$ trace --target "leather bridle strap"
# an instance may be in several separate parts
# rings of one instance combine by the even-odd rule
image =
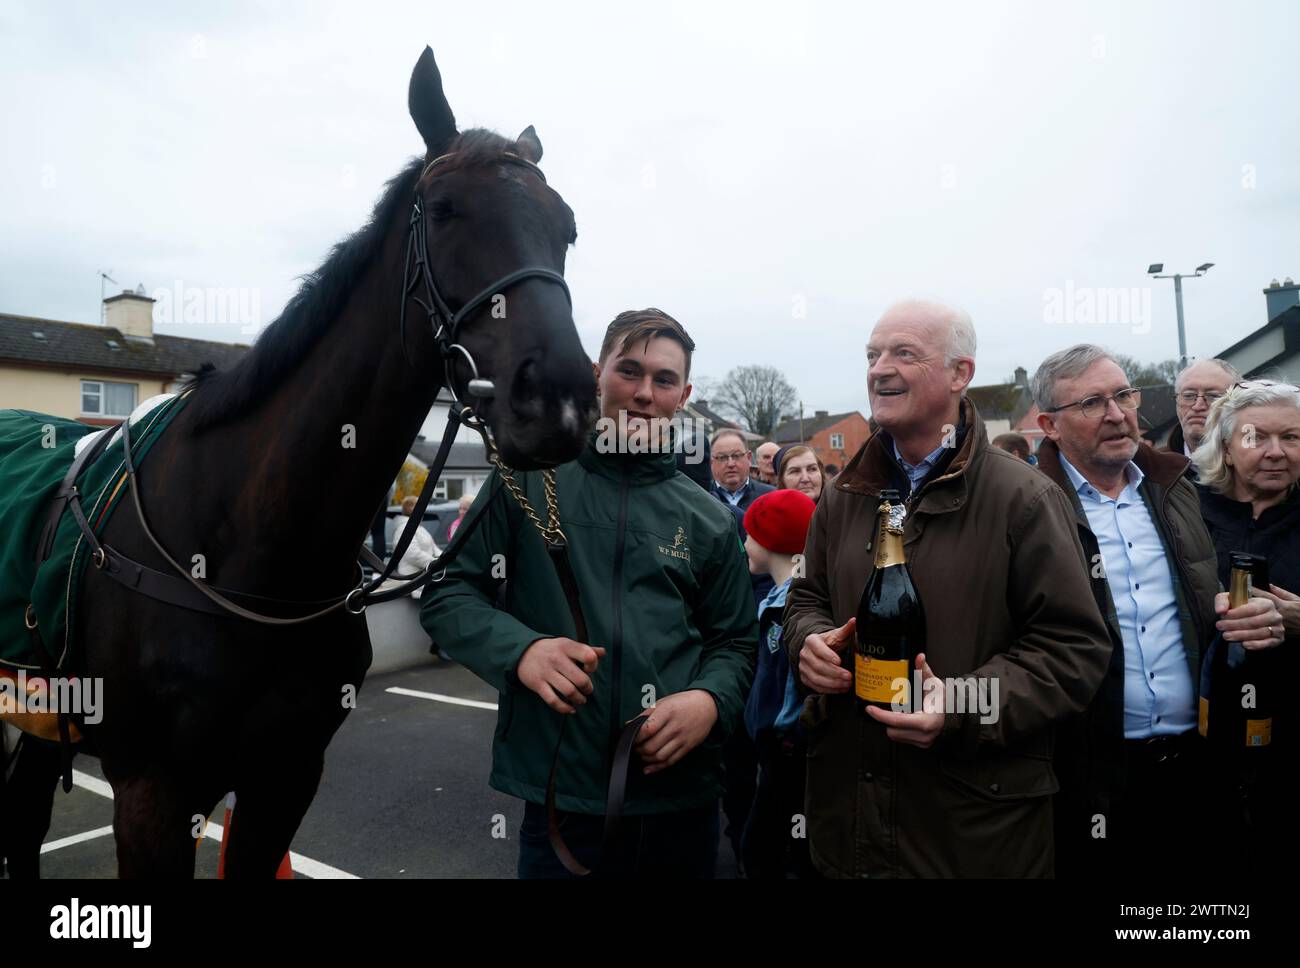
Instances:
[[[605,820],[598,868],[602,873],[612,875],[619,872],[618,854],[620,831],[628,778],[637,737],[642,726],[650,717],[643,713],[625,725],[617,740],[607,788]],[[567,724],[573,713],[563,716],[553,756],[546,792],[546,807],[548,840],[555,854],[567,871],[578,877],[588,876],[593,872],[580,862],[568,847],[559,829],[556,808],[557,777]],[[581,606],[577,582],[568,559],[566,543],[547,541],[547,551],[559,578],[573,620],[576,641],[588,642],[588,630]]]

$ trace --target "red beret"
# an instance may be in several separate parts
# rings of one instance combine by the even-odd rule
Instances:
[[[801,553],[804,548],[810,521],[816,506],[814,501],[802,492],[794,489],[781,489],[761,495],[751,504],[744,516],[744,529],[760,545],[771,552],[790,555]]]

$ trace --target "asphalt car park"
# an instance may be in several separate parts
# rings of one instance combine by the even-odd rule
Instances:
[[[514,878],[523,803],[488,787],[497,694],[469,671],[451,661],[430,659],[426,665],[367,678],[353,710],[329,747],[320,788],[291,846],[296,878]],[[114,878],[117,874],[113,837],[111,792],[94,759],[78,757],[72,793],[56,793],[51,827],[42,851],[43,878]],[[211,815],[207,835],[197,844],[196,878],[216,877],[223,806],[218,804]],[[725,843],[719,852],[719,876],[734,875],[734,862]]]

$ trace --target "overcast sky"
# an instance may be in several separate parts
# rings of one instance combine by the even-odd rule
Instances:
[[[125,286],[240,289],[268,323],[332,244],[364,223],[382,186],[422,145],[406,110],[408,76],[425,43],[433,46],[459,126],[483,125],[513,136],[532,123],[544,142],[547,178],[576,211],[580,240],[567,265],[579,331],[594,355],[605,325],[620,309],[656,305],[678,317],[698,342],[694,375],[720,379],[732,366],[755,363],[781,367],[809,410],[866,410],[863,343],[887,304],[907,296],[936,296],[967,308],[980,336],[975,384],[992,383],[1074,341],[1097,341],[1152,362],[1178,355],[1172,282],[1145,289],[1148,262],[1183,271],[1213,261],[1209,275],[1185,284],[1189,354],[1208,357],[1266,322],[1262,289],[1272,277],[1300,276],[1300,145],[1295,77],[1300,5],[1291,0],[1220,3],[645,3],[230,3],[209,11],[170,3],[0,3],[0,69],[5,137],[0,176],[0,312],[97,322],[102,268]],[[1099,288],[1138,290],[1120,318],[1086,321],[1087,301]],[[178,335],[249,341],[238,324],[174,322],[157,327]]]

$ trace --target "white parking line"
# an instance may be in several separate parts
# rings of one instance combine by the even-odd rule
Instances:
[[[294,871],[313,879],[360,879],[359,877],[291,851],[290,859]],[[110,784],[101,779],[77,770],[73,770],[74,785],[111,800],[113,796]],[[43,845],[42,853],[85,840],[113,833],[109,826]],[[221,824],[208,821],[205,835],[219,843],[225,833]]]
[[[41,846],[40,854],[43,854],[79,843],[113,834],[113,827],[109,825],[79,834],[46,843]]]
[[[290,851],[291,864],[295,874],[302,874],[313,879],[361,879],[357,876]],[[211,838],[215,842],[220,843],[225,835],[223,825],[209,820],[205,829],[205,837]]]
[[[465,699],[433,693],[425,692],[398,687],[389,687],[385,691],[390,693],[441,702],[451,704],[497,711],[498,704]]]

